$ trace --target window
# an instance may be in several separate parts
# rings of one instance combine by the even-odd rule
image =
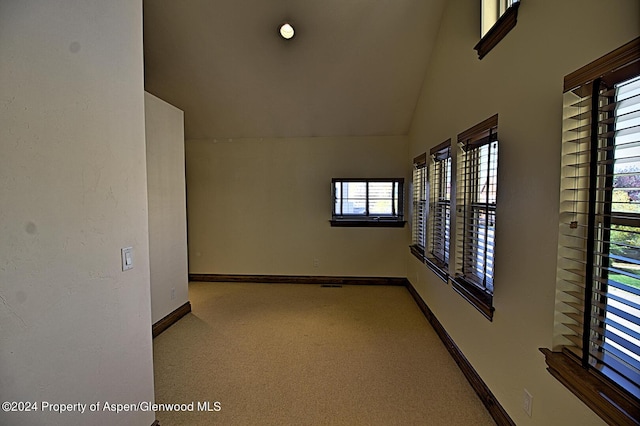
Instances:
[[[481,40],[474,48],[478,53],[480,60],[507,35],[506,34],[516,26],[518,10],[520,4],[520,0],[481,0]]]
[[[404,226],[403,205],[403,189],[404,179],[400,178],[391,179],[332,179],[333,212],[331,226],[395,226],[400,227]]]
[[[450,246],[450,221],[451,199],[451,141],[450,139],[433,148],[430,152],[432,162],[429,175],[430,190],[429,205],[429,251],[427,257],[427,264],[442,278],[446,280],[448,276],[448,270]]]
[[[640,95],[640,38],[565,77],[561,201],[557,288],[561,307],[556,314],[563,327],[562,353],[543,349],[550,372],[606,421],[612,424],[634,424],[640,413]]]
[[[497,132],[498,116],[496,115],[458,135],[458,141],[462,149],[462,154],[458,159],[456,228],[457,240],[456,273],[453,285],[455,289],[489,319],[492,319],[494,309],[492,305],[496,214],[497,188],[498,147]]]
[[[504,15],[508,8],[519,2],[518,0],[482,0],[481,11],[481,37],[484,37],[496,23],[502,15]]]
[[[413,159],[413,200],[412,205],[413,209],[412,214],[412,240],[411,251],[419,260],[424,261],[425,257],[426,223],[427,212],[426,207],[427,189],[426,174],[427,170],[426,165],[426,152]]]

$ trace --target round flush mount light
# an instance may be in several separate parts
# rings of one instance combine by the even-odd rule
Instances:
[[[280,34],[283,38],[288,40],[289,39],[293,38],[293,37],[295,33],[294,29],[291,24],[287,23],[285,23],[280,26],[279,30]]]

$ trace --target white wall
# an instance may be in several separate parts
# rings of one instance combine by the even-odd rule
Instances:
[[[640,5],[636,0],[568,0],[560,2],[550,0],[522,1],[516,27],[483,59],[479,61],[473,48],[479,39],[480,1],[450,0],[447,5],[410,134],[410,151],[406,161],[449,138],[456,140],[457,134],[495,114],[499,114],[498,132],[500,141],[495,274],[494,321],[490,322],[405,250],[409,259],[408,277],[449,333],[513,419],[519,425],[577,425],[602,424],[601,420],[548,373],[540,347],[551,347],[554,331],[555,284],[558,223],[562,97],[564,76],[638,36]],[[533,395],[533,415],[530,419],[522,409],[524,387]]]
[[[214,140],[188,140],[186,146],[190,273],[294,275],[373,276],[406,276],[406,259],[404,252],[409,244],[408,226],[401,228],[356,228],[330,227],[331,209],[331,177],[404,177],[407,184],[409,177],[406,162],[408,138],[403,137],[362,137]],[[318,266],[314,266],[314,259],[318,259]]]
[[[0,11],[0,400],[61,403],[132,402],[154,400],[151,331],[143,89],[142,3],[123,0],[1,0]],[[28,413],[0,413],[0,425],[149,425],[155,420],[154,412],[62,414],[41,411]],[[134,269],[121,272],[121,247],[134,247]]]
[[[152,95],[145,92],[145,117],[147,173],[149,217],[149,241],[152,321],[155,323],[188,301],[188,279],[185,168],[183,112],[175,107]]]

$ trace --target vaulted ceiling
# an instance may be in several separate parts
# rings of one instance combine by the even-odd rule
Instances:
[[[438,29],[444,0],[144,0],[145,90],[184,110],[185,114],[185,138],[225,138],[402,135],[407,134]],[[288,41],[279,37],[278,26],[285,21],[291,22],[296,31],[295,37]]]

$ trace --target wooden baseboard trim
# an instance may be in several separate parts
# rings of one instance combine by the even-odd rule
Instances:
[[[274,283],[283,284],[307,284],[324,285],[328,284],[339,285],[372,285],[405,286],[423,313],[442,341],[452,357],[463,373],[491,415],[498,426],[515,426],[515,424],[450,336],[407,278],[389,277],[350,277],[328,276],[302,276],[280,275],[237,275],[215,274],[189,274],[189,281],[210,282]]]
[[[442,341],[452,357],[463,373],[491,415],[498,426],[515,426],[515,424],[484,382],[444,328],[410,282],[406,280],[406,287],[427,319]]]
[[[154,339],[156,337],[187,314],[191,312],[191,305],[189,301],[187,302],[160,320],[153,324],[152,329],[152,335]]]
[[[300,284],[311,284],[320,285],[327,284],[350,285],[374,285],[397,286],[406,286],[406,278],[392,277],[355,277],[333,276],[303,276],[281,275],[236,275],[214,274],[189,274],[189,281],[214,282],[232,282],[255,283]]]

